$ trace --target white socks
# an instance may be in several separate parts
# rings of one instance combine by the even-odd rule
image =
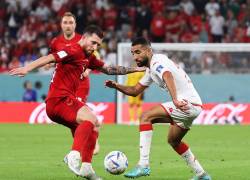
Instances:
[[[153,132],[153,130],[148,130],[150,131],[141,131],[140,134],[140,159],[138,163],[138,165],[142,166],[143,167],[148,167],[149,165],[149,157],[151,145],[152,138]]]
[[[191,151],[189,148],[188,150],[181,155],[182,157],[186,162],[192,169],[197,176],[200,176],[205,173],[204,169],[202,167]]]

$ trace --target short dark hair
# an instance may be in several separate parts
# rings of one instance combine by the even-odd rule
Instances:
[[[132,46],[138,45],[149,46],[150,48],[151,44],[150,41],[149,41],[143,37],[138,37],[132,40]]]
[[[76,22],[76,18],[74,14],[70,12],[65,12],[62,17],[61,19],[62,21],[63,17],[67,17],[65,16],[69,17],[73,17]]]
[[[100,27],[95,25],[91,25],[87,26],[84,30],[83,34],[87,33],[85,34],[91,34],[89,35],[95,34],[100,38],[102,39],[104,36],[104,34]]]

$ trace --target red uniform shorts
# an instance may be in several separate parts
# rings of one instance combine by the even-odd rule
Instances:
[[[60,97],[58,98],[51,98],[46,101],[46,112],[49,118],[53,121],[57,123],[62,124],[70,128],[74,128],[78,125],[76,121],[76,118],[78,110],[85,105],[83,102],[81,102],[75,98],[71,97]]]

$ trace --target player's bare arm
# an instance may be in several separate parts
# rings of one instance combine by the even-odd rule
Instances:
[[[104,65],[103,67],[98,69],[100,71],[108,75],[123,75],[136,72],[141,72],[146,70],[146,68],[144,67],[126,67],[120,66]]]
[[[147,87],[145,86],[143,86],[139,83],[138,83],[134,86],[127,86],[119,84],[116,82],[111,80],[107,80],[106,82],[105,80],[105,86],[107,87],[116,89],[121,92],[127,95],[136,97],[138,95],[144,91]]]
[[[163,77],[163,78],[167,86],[168,91],[172,98],[174,105],[178,108],[183,111],[185,111],[189,109],[187,105],[187,102],[185,101],[179,101],[177,98],[176,85],[175,87],[174,79],[171,72],[168,71],[164,72]]]
[[[55,62],[55,59],[53,55],[51,53],[50,55],[44,56],[41,57],[29,64],[23,67],[17,68],[12,69],[9,73],[11,75],[13,75],[21,77],[25,76],[27,74],[34,69],[41,67],[49,63],[54,62]]]

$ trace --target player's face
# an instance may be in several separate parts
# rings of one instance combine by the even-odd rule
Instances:
[[[61,23],[61,27],[63,32],[66,36],[69,36],[73,34],[75,30],[76,26],[76,24],[75,19],[71,16],[64,16],[62,19]]]
[[[148,66],[149,57],[148,56],[148,48],[144,46],[140,45],[136,45],[131,47],[131,51],[133,58],[136,63],[138,67]]]
[[[84,36],[85,43],[85,47],[84,50],[87,55],[91,55],[94,51],[98,49],[98,46],[99,48],[102,42],[102,39],[98,36],[95,34],[90,34],[92,35],[88,35]]]

